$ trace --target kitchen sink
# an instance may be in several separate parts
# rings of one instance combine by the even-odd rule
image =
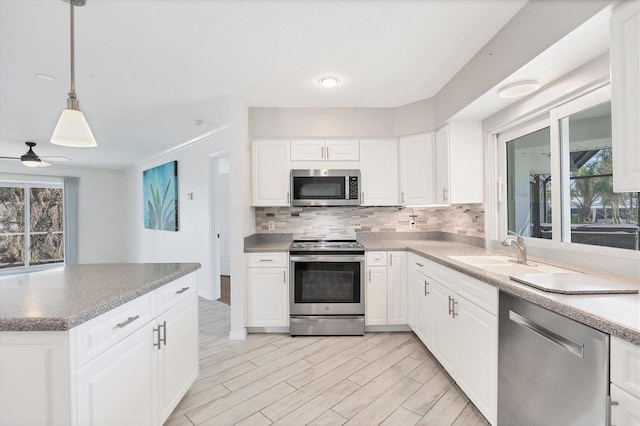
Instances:
[[[460,256],[448,256],[450,258],[465,264],[494,273],[510,276],[515,274],[530,273],[575,273],[575,271],[548,265],[529,262],[525,264],[518,264],[513,256],[499,255],[462,255]]]

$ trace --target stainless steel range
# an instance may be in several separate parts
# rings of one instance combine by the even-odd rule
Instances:
[[[290,335],[364,335],[364,246],[354,240],[303,240],[293,242],[290,249]]]

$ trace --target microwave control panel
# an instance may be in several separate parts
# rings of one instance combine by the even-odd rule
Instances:
[[[359,192],[358,185],[358,177],[356,176],[350,176],[349,179],[349,199],[358,199]]]

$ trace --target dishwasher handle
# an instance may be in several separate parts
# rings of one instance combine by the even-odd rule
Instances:
[[[570,352],[580,358],[584,358],[584,345],[569,338],[561,335],[554,331],[536,322],[525,317],[510,309],[509,312],[509,319],[519,325],[537,334],[555,344]]]

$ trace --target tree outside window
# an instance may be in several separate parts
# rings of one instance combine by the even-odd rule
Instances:
[[[27,268],[39,265],[59,263],[64,262],[63,190],[61,185],[48,186],[41,184],[25,184],[0,184],[0,268],[4,269],[13,268]]]

